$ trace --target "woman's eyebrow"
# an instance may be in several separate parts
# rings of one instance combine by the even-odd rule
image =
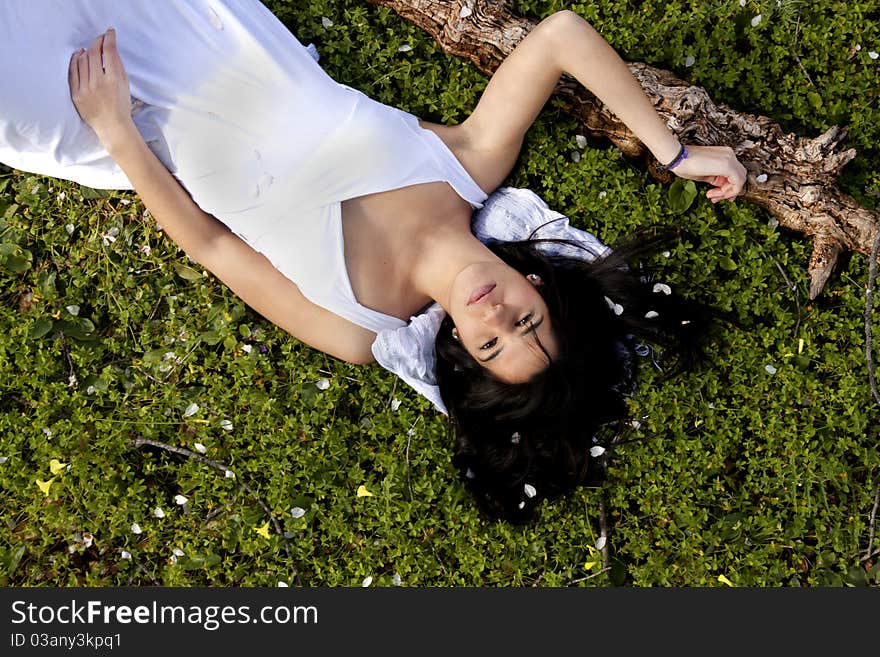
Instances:
[[[544,321],[544,316],[541,316],[538,320],[530,324],[521,334],[523,337],[535,331]],[[486,363],[496,358],[504,349],[503,346],[484,359],[476,359],[482,363]]]

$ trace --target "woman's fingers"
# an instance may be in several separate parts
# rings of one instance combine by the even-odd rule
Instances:
[[[101,34],[93,41],[88,50],[88,60],[90,81],[95,82],[99,81],[104,72],[102,61],[102,48],[105,35]]]
[[[102,47],[104,69],[108,74],[115,73],[121,69],[121,63],[116,44],[116,34],[115,29],[111,27],[104,35]]]
[[[77,65],[80,87],[84,88],[88,87],[90,79],[89,73],[88,54],[85,50],[81,50],[76,57],[77,61]]]

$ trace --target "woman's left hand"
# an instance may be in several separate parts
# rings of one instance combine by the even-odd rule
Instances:
[[[81,50],[73,54],[69,68],[69,85],[72,100],[80,116],[95,132],[105,147],[109,147],[117,134],[124,133],[132,121],[129,81],[116,46],[116,32],[111,28],[95,39],[87,50]]]
[[[706,194],[707,198],[716,203],[722,200],[732,201],[740,194],[747,179],[747,172],[745,168],[738,160],[732,148],[724,146],[707,146],[687,145],[688,156],[671,171],[679,177],[700,182],[708,183],[713,186]]]

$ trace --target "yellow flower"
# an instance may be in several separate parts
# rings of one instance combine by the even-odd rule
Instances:
[[[53,475],[59,475],[64,471],[68,464],[60,462],[58,459],[50,459],[49,466],[50,470]]]
[[[259,527],[254,527],[253,530],[259,535],[267,539],[271,538],[270,537],[269,530],[270,522],[267,520],[265,524]]]
[[[367,489],[363,484],[357,488],[356,497],[360,498],[361,497],[367,497],[375,495]]]
[[[735,583],[734,585],[724,574],[718,576],[717,580],[722,583],[730,587],[735,587]]]
[[[36,483],[39,488],[44,494],[44,496],[49,497],[50,487],[54,480],[54,476],[47,481],[43,481],[38,479],[37,478]]]

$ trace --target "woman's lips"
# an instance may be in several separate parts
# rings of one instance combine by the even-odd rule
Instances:
[[[472,294],[467,303],[469,305],[480,302],[483,299],[496,287],[496,284],[492,284],[484,285],[474,290]]]

